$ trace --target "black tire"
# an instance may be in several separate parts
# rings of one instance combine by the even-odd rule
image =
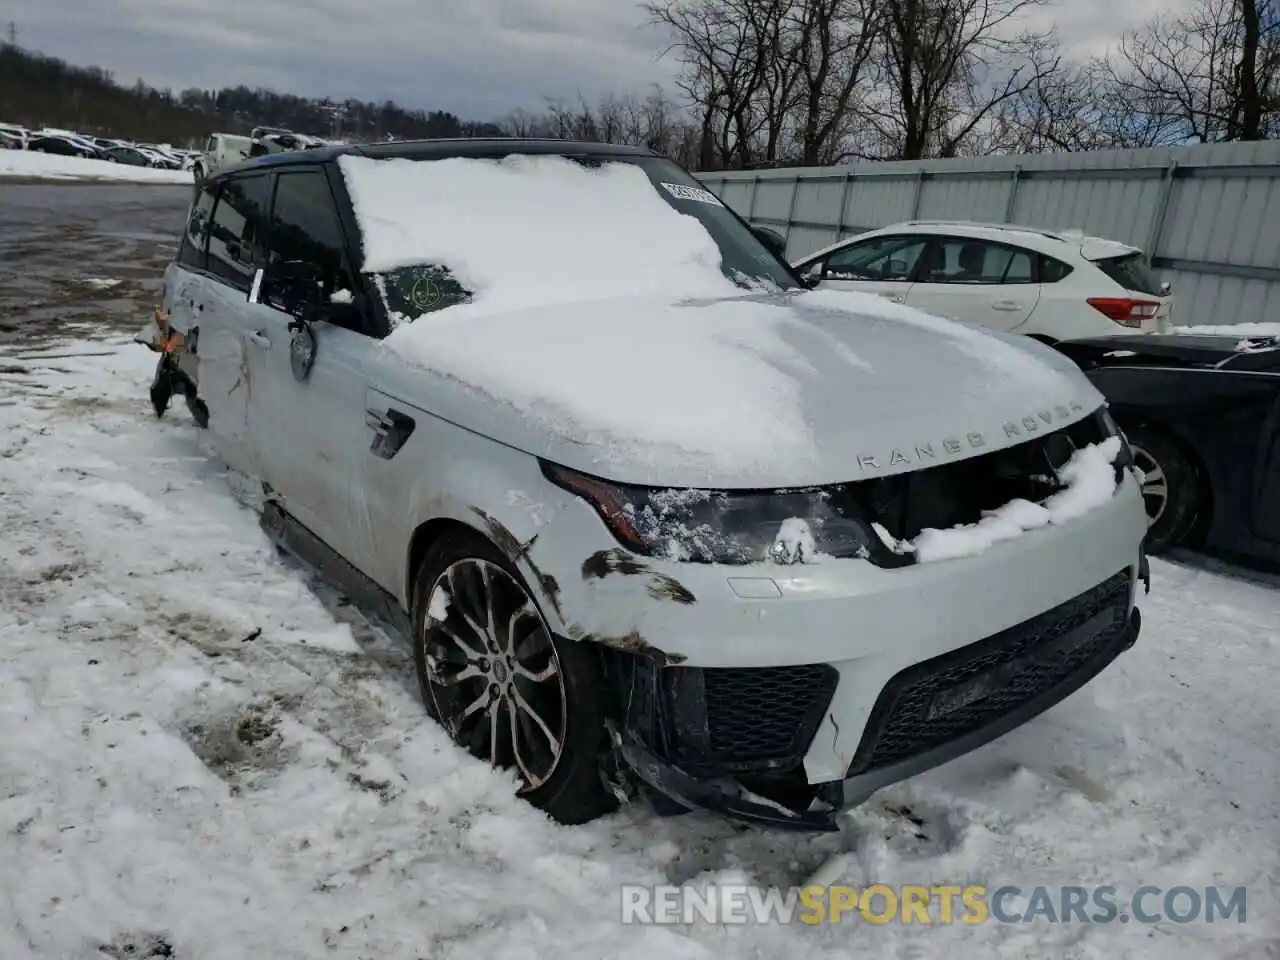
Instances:
[[[514,730],[515,723],[507,709],[522,717],[510,699],[503,699],[495,714],[486,708],[476,711],[475,719],[462,719],[460,705],[478,690],[490,699],[497,688],[484,679],[469,679],[465,683],[476,685],[463,695],[463,683],[450,687],[436,682],[428,668],[428,644],[432,644],[442,670],[451,666],[442,654],[458,651],[442,639],[438,630],[427,631],[427,616],[432,592],[452,568],[456,572],[485,565],[505,574],[523,591],[536,617],[525,638],[536,637],[540,644],[549,640],[546,663],[557,661],[561,710],[560,727],[560,750],[543,782],[531,788],[529,778],[520,773],[525,786],[519,795],[563,824],[583,824],[616,809],[617,801],[605,788],[599,766],[606,747],[604,684],[596,652],[588,645],[555,637],[549,630],[521,574],[491,542],[476,532],[460,528],[445,533],[432,544],[415,573],[412,607],[414,657],[421,694],[428,713],[450,732],[459,746],[488,763],[491,755],[483,746],[495,717],[499,729]],[[466,630],[456,599],[449,603],[447,623],[456,631]],[[510,677],[507,689],[515,689],[518,676],[503,673]],[[457,703],[446,702],[455,688]],[[479,742],[474,731],[482,724]],[[507,743],[520,739],[513,732]],[[466,603],[471,605],[475,596],[467,596]]]
[[[1123,426],[1138,466],[1146,475],[1143,490],[1149,522],[1146,544],[1149,552],[1158,553],[1183,543],[1195,527],[1204,505],[1203,489],[1195,463],[1180,444],[1160,428],[1147,425]]]

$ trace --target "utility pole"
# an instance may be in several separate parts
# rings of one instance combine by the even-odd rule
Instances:
[[[16,22],[10,19],[6,26],[6,44],[14,47],[18,47],[18,32]]]

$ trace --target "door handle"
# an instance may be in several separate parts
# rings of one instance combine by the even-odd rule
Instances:
[[[271,342],[269,338],[260,332],[248,332],[245,337],[248,341],[261,348],[267,349],[271,347]]]
[[[1021,309],[1020,303],[1010,300],[998,300],[992,303],[992,309],[1000,311],[1013,312]]]
[[[396,409],[389,409],[384,413],[369,408],[366,412],[366,422],[376,433],[369,451],[381,459],[392,459],[406,443],[416,426],[414,419]]]

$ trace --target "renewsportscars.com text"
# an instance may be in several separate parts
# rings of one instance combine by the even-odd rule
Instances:
[[[749,885],[723,885],[702,889],[678,886],[624,886],[621,892],[621,920],[627,924],[734,924],[847,923],[940,925],[1000,923],[1004,924],[1213,923],[1246,921],[1246,888],[1143,885],[1126,894],[1111,886],[1001,886],[991,889],[983,885],[872,885],[861,888],[850,886],[767,888]]]

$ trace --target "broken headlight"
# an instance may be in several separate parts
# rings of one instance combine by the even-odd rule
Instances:
[[[742,565],[756,563],[790,564],[815,561],[822,557],[847,558],[876,556],[888,550],[854,503],[823,489],[736,492],[695,489],[634,487],[592,477],[543,461],[543,473],[550,481],[590,503],[619,542],[635,553],[677,561]]]

